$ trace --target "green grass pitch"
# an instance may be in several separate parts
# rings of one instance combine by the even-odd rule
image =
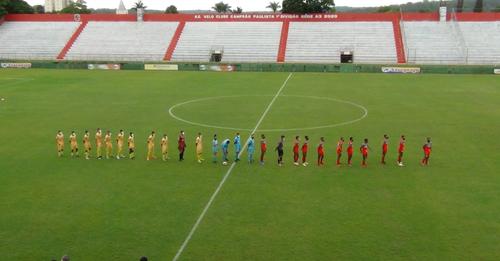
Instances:
[[[368,109],[367,117],[351,124],[321,129],[265,132],[271,148],[282,134],[286,135],[285,167],[276,166],[276,153],[269,152],[266,166],[249,165],[244,161],[237,163],[179,260],[500,260],[500,240],[500,80],[494,76],[454,75],[311,74],[295,72],[259,126],[260,130],[309,128],[355,120],[363,115],[362,109],[342,102],[308,97],[332,98],[356,103]],[[49,260],[67,254],[74,260],[136,260],[144,254],[152,260],[172,260],[229,167],[210,163],[196,164],[194,142],[197,131],[204,134],[205,159],[209,159],[211,136],[216,132],[220,139],[233,137],[236,131],[190,125],[172,118],[168,111],[171,106],[194,99],[225,96],[235,97],[208,99],[175,107],[174,114],[183,119],[204,124],[241,129],[242,140],[246,140],[266,108],[287,77],[288,73],[230,73],[52,70],[0,70],[0,118],[0,252],[2,260]],[[70,130],[77,131],[79,143],[86,128],[94,134],[97,127],[117,133],[119,129],[136,132],[137,160],[96,160],[70,159],[66,144],[66,156],[56,158],[55,135],[60,128],[68,138]],[[335,143],[340,136],[354,136],[357,149],[363,137],[369,138],[372,149],[367,170],[360,168],[360,153],[355,154],[353,168],[335,168]],[[294,135],[311,136],[310,162],[314,162],[316,145],[322,135],[326,140],[326,167],[293,167],[291,148]],[[171,162],[146,161],[146,137],[151,130],[170,135]],[[185,163],[176,162],[175,140],[180,129],[186,131],[188,148]],[[395,165],[398,137],[401,133],[407,136],[406,168]],[[429,168],[421,168],[422,145],[426,136],[432,137],[434,146]],[[391,138],[387,167],[379,164],[381,136],[387,132]]]

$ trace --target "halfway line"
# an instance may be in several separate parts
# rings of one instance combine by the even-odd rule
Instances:
[[[174,257],[172,261],[177,261],[185,249],[210,207],[226,181],[232,172],[237,163],[233,162],[209,200],[205,207],[190,231],[188,235]],[[292,76],[292,73],[290,73],[263,113],[252,132],[249,134],[251,135],[257,131],[265,117],[266,117],[272,106],[283,90]],[[250,136],[245,143],[238,156],[240,157],[243,153],[247,146],[250,139]]]

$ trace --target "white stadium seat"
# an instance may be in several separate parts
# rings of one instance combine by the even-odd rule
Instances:
[[[282,22],[187,22],[173,55],[172,61],[208,62],[210,59],[210,52],[214,45],[223,49],[222,62],[276,62],[280,42]]]
[[[66,56],[66,60],[115,61],[162,61],[179,23],[177,22],[89,22],[84,30],[80,35],[71,48]]]
[[[393,26],[393,22],[290,22],[286,49],[285,62],[292,63],[339,63],[341,51],[353,51],[355,63],[388,64],[397,63],[397,53]],[[410,21],[401,23],[407,62],[411,64],[500,64],[500,22],[465,22]],[[276,62],[280,46],[282,22],[187,22],[171,58],[175,62],[209,62],[212,49],[219,49],[223,51],[222,62],[230,63],[247,62],[259,62],[272,63]],[[66,55],[65,60],[118,62],[125,61],[162,61],[180,22],[103,22],[92,21],[87,24]],[[81,24],[80,22],[14,22],[6,21],[0,27],[0,58],[16,60],[55,60]]]
[[[55,60],[78,27],[81,24],[77,22],[5,22],[0,27],[0,58],[7,59],[20,59],[43,60]]]
[[[459,22],[458,24],[465,40],[466,58],[468,64],[500,64],[500,22]]]
[[[465,63],[465,59],[463,50],[460,44],[460,36],[456,33],[452,23],[423,21],[416,22],[404,22],[403,27],[404,33],[406,37],[405,41],[407,60],[409,63],[424,64],[460,64]]]
[[[285,62],[329,63],[340,63],[340,53],[343,51],[352,51],[354,54],[354,63],[397,63],[397,56],[393,26],[392,22],[292,22],[290,26]]]

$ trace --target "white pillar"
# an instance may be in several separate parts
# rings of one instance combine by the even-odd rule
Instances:
[[[143,22],[144,20],[144,9],[142,8],[138,8],[137,11],[137,21],[139,22]]]
[[[442,6],[439,8],[439,12],[440,22],[446,22],[447,14],[447,8],[446,6]]]

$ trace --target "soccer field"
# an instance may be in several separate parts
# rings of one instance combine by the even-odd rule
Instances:
[[[49,260],[67,254],[74,260],[135,260],[144,255],[153,260],[172,260],[178,253],[181,260],[500,260],[500,143],[498,137],[500,126],[500,82],[498,76],[460,75],[420,75],[273,73],[226,73],[54,70],[34,70],[0,70],[0,119],[0,252],[3,260]],[[57,158],[55,140],[56,130],[62,130],[67,138],[73,129],[77,132],[80,145],[83,132],[88,129],[93,137],[96,128],[113,131],[114,137],[120,128],[136,134],[137,160],[84,160],[70,157],[68,144],[63,158]],[[238,130],[245,142],[255,127],[256,135],[265,134],[270,148],[265,166],[247,164],[245,152],[240,163],[227,166],[210,163],[211,139],[216,132],[220,141],[226,138],[232,139]],[[165,132],[170,138],[170,161],[146,161],[146,138],[153,129],[157,132],[157,150],[160,137]],[[340,136],[355,138],[354,166],[335,167],[336,143]],[[295,135],[311,137],[309,167],[295,167],[292,163],[292,142]],[[177,160],[176,140],[180,129],[186,132],[188,146],[184,163]],[[406,167],[396,166],[398,140],[401,133],[407,136]],[[433,137],[433,153],[428,167],[419,166],[425,137]],[[361,157],[357,149],[364,138],[368,138],[372,147],[367,168],[360,168]],[[282,134],[286,136],[284,167],[278,167],[273,149]],[[196,163],[194,142],[198,131],[204,134],[204,164]],[[322,168],[315,165],[316,149],[320,137],[325,137],[326,163]],[[382,137],[385,133],[391,136],[387,166],[379,165]],[[234,159],[234,149],[230,145],[230,158]],[[219,185],[220,190],[207,206]],[[199,226],[193,227],[202,213]]]

